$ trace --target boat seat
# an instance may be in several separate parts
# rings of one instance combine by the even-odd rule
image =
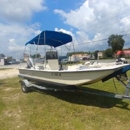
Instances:
[[[62,65],[62,69],[64,70],[68,70],[68,66],[66,65]]]
[[[52,71],[53,70],[59,70],[59,63],[58,59],[48,59],[48,64]]]
[[[40,70],[43,69],[45,68],[42,66],[36,66],[34,63],[32,58],[28,58],[27,63],[27,68]]]

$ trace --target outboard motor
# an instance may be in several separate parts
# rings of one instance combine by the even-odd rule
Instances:
[[[127,64],[129,62],[124,58],[117,58],[116,61],[117,66],[119,64]]]

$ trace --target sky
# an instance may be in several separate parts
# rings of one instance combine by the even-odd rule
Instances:
[[[40,32],[45,30],[60,31],[71,35],[73,39],[73,44],[76,51],[87,51],[93,52],[97,50],[106,50],[108,47],[107,38],[112,34],[124,35],[123,38],[125,42],[124,48],[130,48],[129,38],[130,36],[130,0],[25,0],[27,1],[19,0],[0,0],[0,6],[1,4],[0,13],[0,52],[7,56],[20,57],[23,52],[25,47],[25,43],[27,42],[40,33]],[[67,45],[69,49],[68,51],[65,47],[56,49],[64,54],[61,55],[65,54],[69,51],[73,51],[72,43]],[[44,50],[40,49],[39,50],[43,55]]]

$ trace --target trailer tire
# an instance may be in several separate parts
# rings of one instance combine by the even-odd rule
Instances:
[[[23,93],[27,93],[31,91],[29,87],[27,87],[26,83],[23,81],[21,81],[21,88]]]

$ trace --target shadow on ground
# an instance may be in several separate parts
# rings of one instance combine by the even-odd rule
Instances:
[[[118,107],[122,109],[125,109],[130,110],[129,103],[126,102],[126,100],[119,99],[115,98],[107,97],[96,95],[90,94],[79,92],[74,92],[62,91],[58,91],[42,90],[32,88],[35,89],[33,90],[42,94],[45,94],[53,96],[57,98],[65,101],[68,102],[75,104],[84,105],[90,106],[94,106],[102,108],[105,108]]]

